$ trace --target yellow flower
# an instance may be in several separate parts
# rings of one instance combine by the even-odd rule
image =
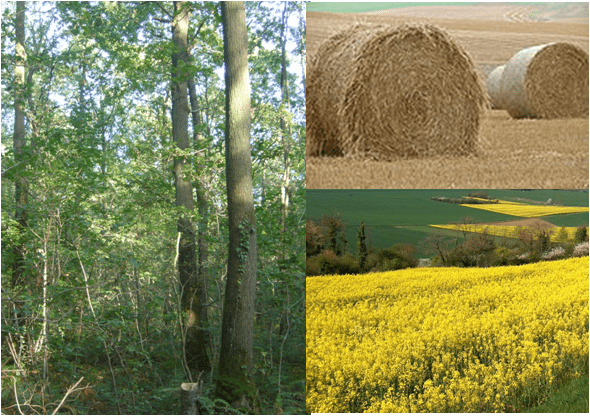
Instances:
[[[523,407],[521,392],[551,384],[556,377],[573,377],[587,360],[589,348],[588,335],[588,257],[528,265],[483,269],[414,269],[357,276],[325,276],[307,278],[307,409],[312,412],[426,412],[490,412]]]

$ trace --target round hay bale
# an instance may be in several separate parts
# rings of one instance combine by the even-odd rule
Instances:
[[[501,91],[501,79],[505,66],[503,65],[494,69],[489,75],[487,79],[487,90],[491,100],[492,109],[503,109],[501,101],[502,94]]]
[[[586,117],[589,111],[588,102],[589,75],[588,54],[578,47],[567,43],[554,43],[527,48],[514,55],[506,65],[502,75],[501,84],[502,104],[512,117],[519,118],[527,117],[548,119],[563,118]]]
[[[314,56],[308,64],[307,73],[306,118],[307,124],[306,134],[307,138],[307,155],[342,156],[342,139],[343,133],[340,129],[340,125],[337,114],[344,98],[345,84],[352,69],[352,63],[358,51],[360,39],[370,36],[373,30],[377,30],[380,26],[370,26],[358,24],[335,34],[323,42]]]
[[[318,50],[308,77],[308,136],[311,140],[308,155],[327,154],[325,147],[336,148],[344,155],[370,155],[377,159],[388,159],[469,154],[474,151],[483,110],[488,106],[488,96],[470,57],[441,29],[433,25],[405,24],[397,27],[357,25],[342,31],[325,41]]]

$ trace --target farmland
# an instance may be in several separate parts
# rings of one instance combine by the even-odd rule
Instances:
[[[310,157],[307,161],[307,188],[313,188],[516,188],[588,188],[588,118],[558,120],[512,119],[504,110],[486,110],[479,135],[475,153],[471,156],[418,159],[387,162],[369,159]],[[588,51],[588,22],[587,9],[567,14],[551,10],[549,6],[496,4],[450,6],[443,4],[418,7],[401,7],[390,10],[373,10],[366,13],[331,13],[315,11],[313,5],[309,5],[307,16],[307,45],[311,61],[322,41],[342,27],[356,22],[390,24],[409,22],[426,22],[435,24],[447,30],[454,40],[468,51],[484,79],[497,66],[505,63],[520,49],[551,42],[568,42]]]
[[[470,224],[464,225],[449,224],[445,225],[431,225],[431,227],[452,230],[457,230],[472,233],[486,233],[492,236],[497,236],[515,239],[519,238],[524,227],[520,226],[512,226],[506,225],[502,226],[498,225],[480,225]],[[578,228],[574,227],[564,227],[566,240],[574,240],[576,232]],[[550,237],[550,242],[558,242],[560,237],[559,232],[561,228],[554,230]],[[532,237],[537,237],[532,234],[531,234]]]
[[[588,372],[588,257],[519,266],[480,269],[430,268],[352,276],[324,276],[307,278],[307,412],[520,412],[545,400],[555,386]]]
[[[462,206],[510,215],[521,217],[537,217],[562,214],[579,213],[589,212],[588,207],[574,207],[552,206],[527,205],[519,203],[517,204],[501,203],[499,204],[463,204]]]
[[[477,190],[433,190],[429,189],[401,190],[324,190],[308,189],[306,196],[307,203],[306,214],[308,219],[319,220],[323,214],[338,212],[347,224],[346,236],[349,242],[349,250],[353,252],[356,248],[356,232],[362,220],[371,230],[371,239],[375,248],[385,248],[397,243],[410,243],[418,246],[418,256],[426,256],[430,255],[420,248],[420,242],[433,232],[429,224],[447,224],[460,221],[461,217],[470,216],[475,223],[500,223],[523,220],[519,217],[456,205],[432,201],[431,197],[459,198]],[[561,204],[572,207],[588,207],[588,193],[560,190],[536,190],[524,192],[515,190],[488,190],[489,197],[515,202],[525,203],[533,206],[542,204],[550,198]],[[576,213],[542,217],[548,225],[575,227],[588,224],[588,213]],[[456,236],[456,232],[448,231],[449,235]]]

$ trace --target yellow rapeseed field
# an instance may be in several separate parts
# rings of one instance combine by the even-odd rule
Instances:
[[[502,201],[502,203],[494,204],[460,204],[462,206],[485,210],[519,217],[536,217],[560,214],[589,212],[589,207],[570,207],[562,206],[540,205],[530,205],[515,203],[510,203],[506,201]]]
[[[464,412],[521,411],[546,395],[551,384],[578,376],[588,369],[588,283],[589,259],[585,257],[526,265],[482,269],[426,268],[352,276],[307,277],[307,411],[312,412]]]
[[[474,224],[448,224],[444,225],[429,225],[432,227],[444,229],[456,230],[477,233],[481,233],[485,232],[489,235],[518,239],[523,232],[530,234],[535,237],[537,231],[528,227],[516,226],[509,226]],[[549,228],[551,242],[555,242],[559,240],[560,236],[560,232],[562,228],[559,227]],[[567,234],[567,238],[569,241],[573,241],[578,227],[563,227]]]
[[[493,199],[490,201],[495,201],[498,204],[521,205],[527,205],[527,204],[509,201],[494,199]],[[463,198],[468,198],[476,200],[489,202],[490,200],[491,199],[480,198],[476,197],[470,197],[468,196]]]

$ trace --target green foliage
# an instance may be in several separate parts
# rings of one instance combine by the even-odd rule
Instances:
[[[377,252],[376,264],[373,266],[375,271],[399,270],[401,269],[417,267],[418,263],[416,256],[416,248],[409,244],[396,244],[389,248],[383,249]]]
[[[589,379],[587,374],[579,378],[564,383],[557,388],[553,393],[537,406],[524,410],[528,413],[589,413]]]
[[[490,199],[483,201],[479,199],[473,199],[476,198],[482,198],[480,197],[468,198],[464,197],[458,198],[435,197],[430,198],[434,201],[455,204],[498,204],[497,200]],[[487,197],[487,194],[483,193],[482,194]]]
[[[316,225],[312,220],[307,220],[306,225],[306,257],[313,256],[319,254],[323,246],[325,238],[323,234],[319,225]]]
[[[362,272],[365,268],[366,260],[368,253],[366,244],[365,227],[364,222],[361,222],[358,233],[358,243],[357,247],[359,260],[359,267]]]
[[[194,128],[200,135],[183,154],[191,168],[184,171],[188,181],[203,180],[210,207],[204,225],[200,214],[176,208],[172,165],[179,152],[171,139],[170,59],[172,52],[169,17],[171,3],[57,2],[27,4],[27,50],[31,83],[27,83],[27,143],[22,164],[14,160],[12,137],[14,119],[13,66],[2,65],[2,290],[2,369],[19,369],[13,361],[18,359],[25,372],[18,372],[16,389],[21,404],[29,402],[23,413],[52,413],[69,387],[83,376],[87,389],[71,393],[59,413],[179,414],[178,386],[186,380],[182,364],[178,279],[174,268],[178,217],[181,213],[204,229],[210,255],[204,266],[210,275],[208,294],[210,357],[218,357],[228,244],[223,131],[225,98],[223,80],[217,76],[223,64],[223,47],[217,2],[192,3],[189,30],[192,57],[183,70],[194,77],[198,98],[199,120]],[[301,414],[305,400],[305,291],[302,218],[305,214],[305,101],[301,74],[294,65],[306,51],[299,38],[304,12],[288,22],[289,46],[294,39],[297,47],[287,51],[289,100],[281,100],[281,22],[284,4],[247,4],[253,112],[252,139],[254,188],[258,229],[258,283],[256,305],[257,321],[255,328],[255,381],[261,395],[261,412],[275,414],[278,393],[283,410]],[[28,229],[21,234],[15,221],[14,184],[16,171],[29,180]],[[14,61],[14,4],[8,3],[2,7],[2,60]],[[214,413],[238,413],[213,394],[216,368],[204,377],[202,403]],[[14,247],[23,242],[26,249],[26,288],[11,288]],[[17,413],[11,377],[2,372],[2,413]],[[289,157],[289,214],[282,224],[279,218],[286,153]],[[43,314],[43,272],[47,270],[46,318]],[[303,10],[303,3],[286,5],[291,17]],[[286,149],[281,138],[281,120],[290,131]],[[18,356],[12,357],[7,343],[10,333]],[[47,345],[41,337],[44,319],[48,322]],[[23,321],[17,324],[11,317],[17,309]],[[247,255],[248,243],[242,238],[241,253]],[[44,347],[47,351],[47,374],[44,378]]]
[[[348,274],[357,274],[361,271],[357,260],[352,254],[348,253],[338,257],[332,250],[325,250],[316,257],[317,267],[319,270],[319,275]],[[311,268],[311,272],[315,271],[313,268],[315,265]]]
[[[569,238],[569,236],[565,227],[561,227],[556,237],[555,236],[555,240],[561,244],[565,244],[568,242]]]
[[[491,199],[486,191],[477,191],[475,192],[469,192],[468,195],[469,197],[485,199]]]
[[[576,243],[585,242],[583,241],[588,241],[588,228],[586,227],[578,227],[575,234],[574,241]]]

